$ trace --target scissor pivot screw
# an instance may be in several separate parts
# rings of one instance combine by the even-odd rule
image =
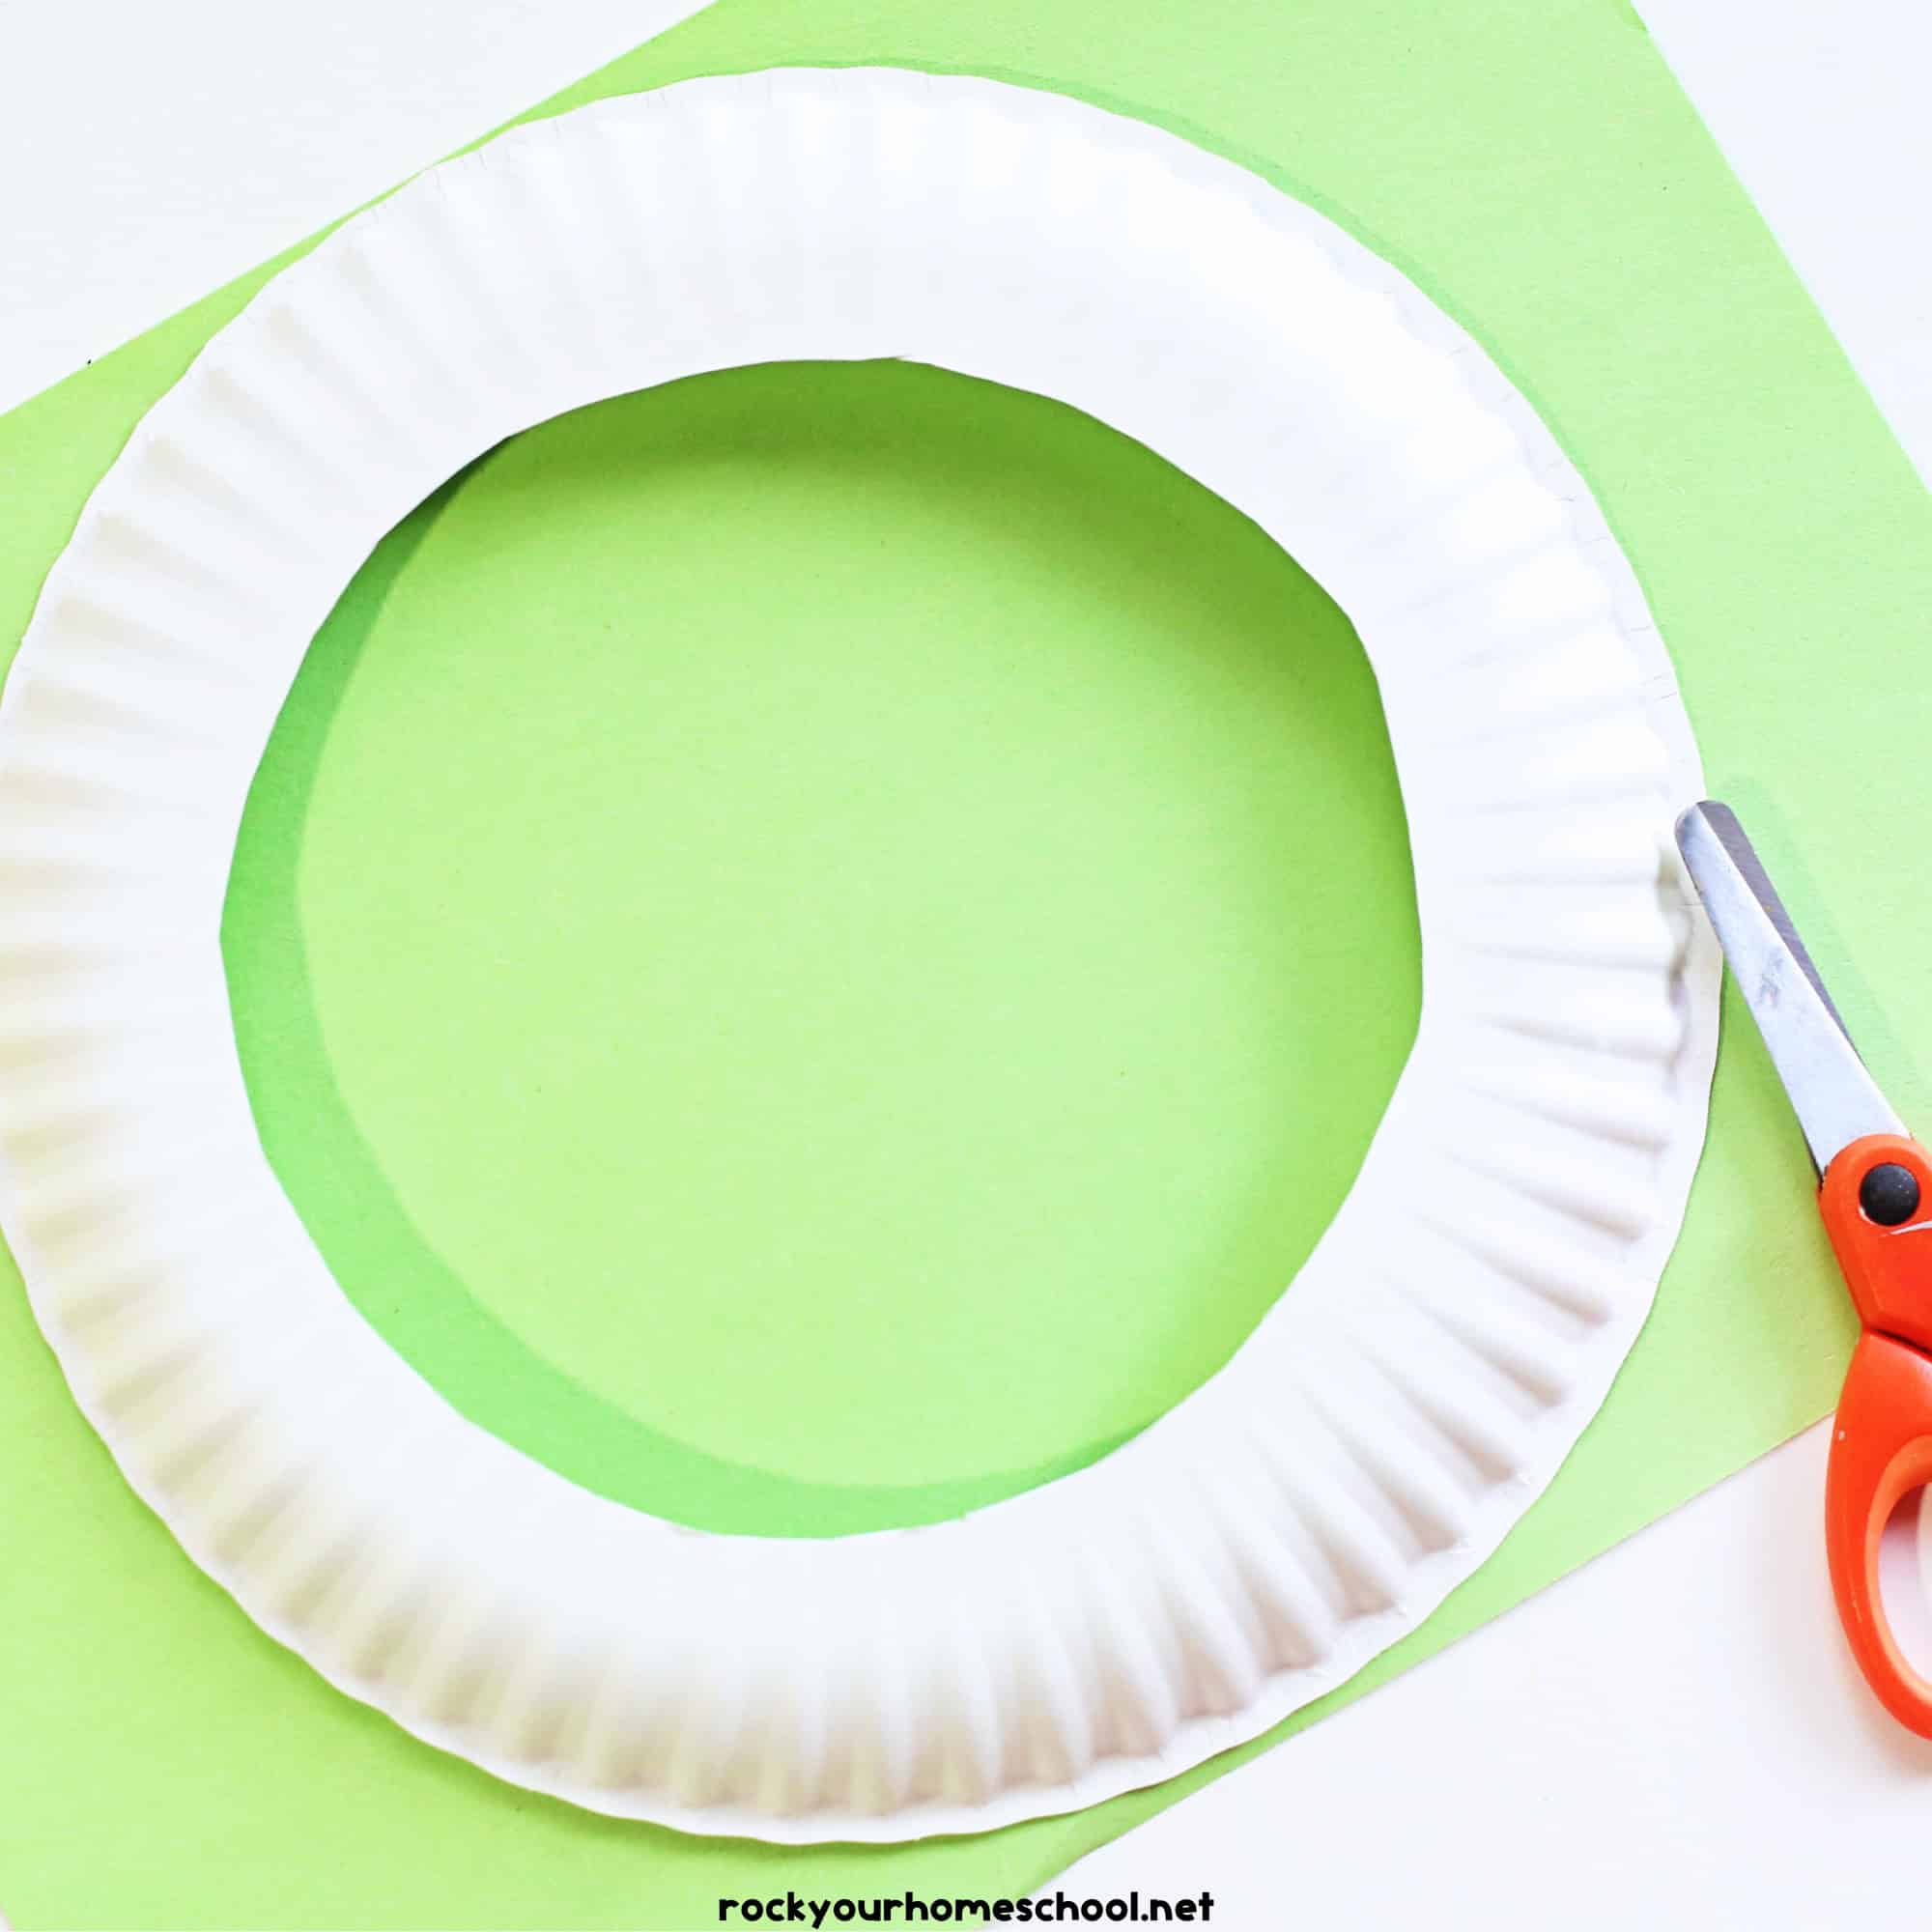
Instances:
[[[1917,1211],[1920,1203],[1920,1185],[1912,1170],[1897,1162],[1883,1162],[1866,1171],[1861,1182],[1859,1199],[1861,1209],[1868,1219],[1882,1226],[1897,1226],[1909,1220]]]

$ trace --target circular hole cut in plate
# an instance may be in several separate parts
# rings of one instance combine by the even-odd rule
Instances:
[[[818,1536],[951,1520],[1094,1462],[1180,1400],[1232,1355],[1309,1254],[1353,1179],[1415,1037],[1421,968],[1407,832],[1375,678],[1348,619],[1264,531],[1141,445],[1064,404],[911,361],[754,364],[608,399],[503,442],[388,533],[312,641],[249,794],[225,899],[223,944],[240,1054],[268,1159],[344,1291],[378,1332],[468,1419],[593,1492],[705,1530]]]
[[[1056,96],[982,81],[855,69],[694,81],[527,126],[414,182],[270,282],[140,424],[50,575],[0,703],[0,999],[10,1016],[0,1099],[0,1217],[71,1388],[134,1487],[253,1618],[344,1690],[499,1776],[610,1813],[778,1840],[888,1839],[986,1829],[1158,1781],[1259,1732],[1354,1673],[1473,1571],[1544,1487],[1606,1391],[1644,1318],[1682,1214],[1702,1133],[1716,1032],[1716,948],[1686,917],[1668,833],[1674,808],[1701,790],[1691,736],[1634,579],[1576,471],[1483,354],[1400,276],[1310,210],[1167,134]],[[1425,976],[1418,1039],[1353,1189],[1296,1280],[1223,1371],[1099,1463],[952,1522],[814,1541],[696,1533],[587,1492],[459,1417],[355,1313],[262,1154],[238,1062],[218,940],[224,891],[248,783],[310,639],[384,530],[482,449],[570,408],[682,376],[769,359],[911,357],[1060,399],[1136,438],[1249,514],[1320,581],[1353,621],[1379,681],[1411,832]]]

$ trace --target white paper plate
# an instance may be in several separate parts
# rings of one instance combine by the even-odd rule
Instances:
[[[1669,820],[1700,788],[1691,737],[1634,580],[1577,475],[1484,355],[1403,279],[1308,209],[1165,134],[1067,99],[982,81],[850,70],[693,82],[526,127],[425,176],[274,279],[142,422],[48,580],[0,709],[0,1200],[42,1327],[129,1481],[255,1619],[341,1688],[504,1777],[613,1813],[776,1839],[882,1839],[983,1829],[1161,1780],[1262,1730],[1361,1667],[1473,1571],[1542,1489],[1604,1396],[1643,1319],[1680,1219],[1701,1135],[1715,1041],[1717,955],[1682,914]],[[1263,524],[1352,616],[1379,676],[1409,816],[1426,958],[1420,1037],[1354,1189],[1290,1290],[1224,1372],[1102,1463],[953,1523],[820,1542],[694,1533],[585,1492],[460,1418],[366,1325],[334,1283],[262,1155],[237,1060],[217,935],[235,835],[255,766],[311,636],[383,531],[454,470],[505,435],[575,406],[689,373],[772,358],[911,356],[1062,399],[1140,439]]]

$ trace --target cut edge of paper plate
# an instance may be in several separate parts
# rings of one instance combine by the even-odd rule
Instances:
[[[1144,125],[1045,92],[888,69],[696,80],[523,127],[414,182],[270,282],[141,423],[49,577],[0,704],[0,1217],[71,1387],[136,1491],[259,1625],[410,1731],[516,1782],[615,1815],[789,1842],[981,1831],[1156,1783],[1263,1731],[1357,1672],[1478,1566],[1548,1483],[1618,1373],[1676,1236],[1703,1132],[1718,1024],[1716,946],[1690,917],[1668,827],[1701,784],[1689,724],[1629,564],[1549,434],[1476,346],[1387,264],[1253,175]],[[1418,1041],[1350,1195],[1293,1285],[1223,1371],[1102,1463],[952,1522],[816,1542],[701,1534],[589,1494],[463,1419],[371,1330],[337,1288],[263,1157],[238,1063],[217,935],[234,838],[257,761],[312,635],[383,531],[483,448],[568,408],[701,370],[779,358],[908,356],[1059,398],[1137,438],[1258,521],[1353,619],[1380,682],[1412,837],[1426,983]]]

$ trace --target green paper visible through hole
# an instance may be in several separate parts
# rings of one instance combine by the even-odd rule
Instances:
[[[224,934],[242,1063],[270,1159],[348,1294],[397,1350],[471,1420],[603,1494],[705,1528],[816,1535],[946,1518],[1088,1463],[1174,1404],[1223,1362],[1288,1284],[1347,1190],[1414,1036],[1420,961],[1405,825],[1374,680],[1348,620],[1262,530],[1142,447],[1065,407],[916,364],[775,364],[611,400],[513,439],[440,493],[382,545],[316,640],[262,764],[239,840]]]

